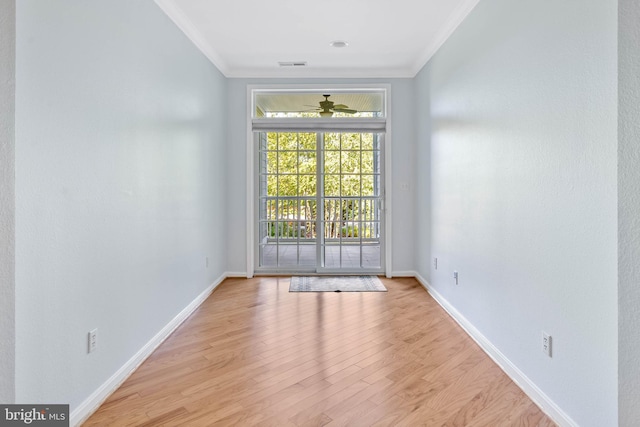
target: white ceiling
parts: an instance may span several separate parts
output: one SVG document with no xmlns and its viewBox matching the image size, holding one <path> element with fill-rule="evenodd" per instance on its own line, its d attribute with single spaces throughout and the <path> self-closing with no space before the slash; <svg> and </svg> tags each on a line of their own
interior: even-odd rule
<svg viewBox="0 0 640 427">
<path fill-rule="evenodd" d="M 205 0 L 157 0 L 155 1 L 209 59 L 228 77 L 413 77 L 480 0 L 229 0 L 225 1 Z M 307 67 L 279 67 L 278 61 L 307 61 Z M 329 46 L 333 40 L 343 40 L 349 43 L 348 47 L 336 48 Z"/>
</svg>

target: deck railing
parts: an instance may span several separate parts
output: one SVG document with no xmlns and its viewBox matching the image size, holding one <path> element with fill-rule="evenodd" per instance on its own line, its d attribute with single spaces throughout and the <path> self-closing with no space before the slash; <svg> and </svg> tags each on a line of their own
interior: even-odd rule
<svg viewBox="0 0 640 427">
<path fill-rule="evenodd" d="M 350 240 L 361 242 L 375 242 L 379 240 L 381 232 L 381 203 L 379 197 L 367 196 L 353 196 L 349 197 L 324 197 L 320 213 L 320 221 L 318 221 L 317 201 L 315 197 L 261 197 L 260 222 L 260 234 L 264 240 L 306 240 L 313 241 L 318 238 L 318 226 L 321 230 L 321 235 L 325 241 L 335 240 L 340 241 Z"/>
</svg>

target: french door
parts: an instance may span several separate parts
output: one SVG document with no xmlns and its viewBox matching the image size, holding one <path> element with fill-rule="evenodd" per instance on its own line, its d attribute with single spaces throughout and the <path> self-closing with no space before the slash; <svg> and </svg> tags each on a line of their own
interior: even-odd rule
<svg viewBox="0 0 640 427">
<path fill-rule="evenodd" d="M 333 132 L 325 130 L 316 132 L 256 132 L 258 151 L 258 210 L 257 271 L 289 272 L 338 272 L 347 273 L 382 272 L 384 255 L 383 169 L 384 133 L 358 132 Z"/>
</svg>

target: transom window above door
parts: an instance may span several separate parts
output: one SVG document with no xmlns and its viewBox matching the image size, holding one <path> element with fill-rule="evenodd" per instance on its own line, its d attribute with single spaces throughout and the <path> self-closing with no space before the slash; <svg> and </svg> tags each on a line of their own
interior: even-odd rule
<svg viewBox="0 0 640 427">
<path fill-rule="evenodd" d="M 359 91 L 335 89 L 323 89 L 315 91 L 307 91 L 303 93 L 290 91 L 260 91 L 255 93 L 253 101 L 253 118 L 322 118 L 345 119 L 374 118 L 386 118 L 386 105 L 384 92 L 380 90 L 363 90 Z"/>
<path fill-rule="evenodd" d="M 298 131 L 305 130 L 316 131 L 320 130 L 345 131 L 367 131 L 384 132 L 387 121 L 387 98 L 385 89 L 363 89 L 359 90 L 349 89 L 321 89 L 301 92 L 293 90 L 254 90 L 252 95 L 251 116 L 253 131 L 269 130 L 273 131 L 280 130 Z"/>
</svg>

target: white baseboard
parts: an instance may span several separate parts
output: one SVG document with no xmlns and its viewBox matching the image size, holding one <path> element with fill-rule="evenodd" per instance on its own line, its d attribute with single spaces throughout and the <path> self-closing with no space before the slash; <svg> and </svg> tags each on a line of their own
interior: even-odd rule
<svg viewBox="0 0 640 427">
<path fill-rule="evenodd" d="M 414 271 L 413 275 L 419 282 L 436 301 L 461 327 L 482 349 L 532 400 L 532 401 L 556 423 L 560 426 L 567 427 L 576 427 L 579 425 L 573 420 L 523 373 L 482 334 L 454 307 L 440 294 L 418 273 Z"/>
<path fill-rule="evenodd" d="M 225 273 L 225 278 L 248 278 L 248 276 L 246 272 L 229 272 Z"/>
<path fill-rule="evenodd" d="M 416 275 L 417 274 L 413 271 L 392 271 L 391 276 L 392 277 L 415 277 Z"/>
<path fill-rule="evenodd" d="M 87 420 L 113 392 L 115 392 L 130 375 L 152 354 L 154 350 L 168 338 L 174 330 L 184 322 L 209 296 L 222 281 L 229 276 L 225 273 L 209 286 L 177 315 L 126 363 L 84 401 L 70 413 L 70 426 L 78 426 Z"/>
</svg>

